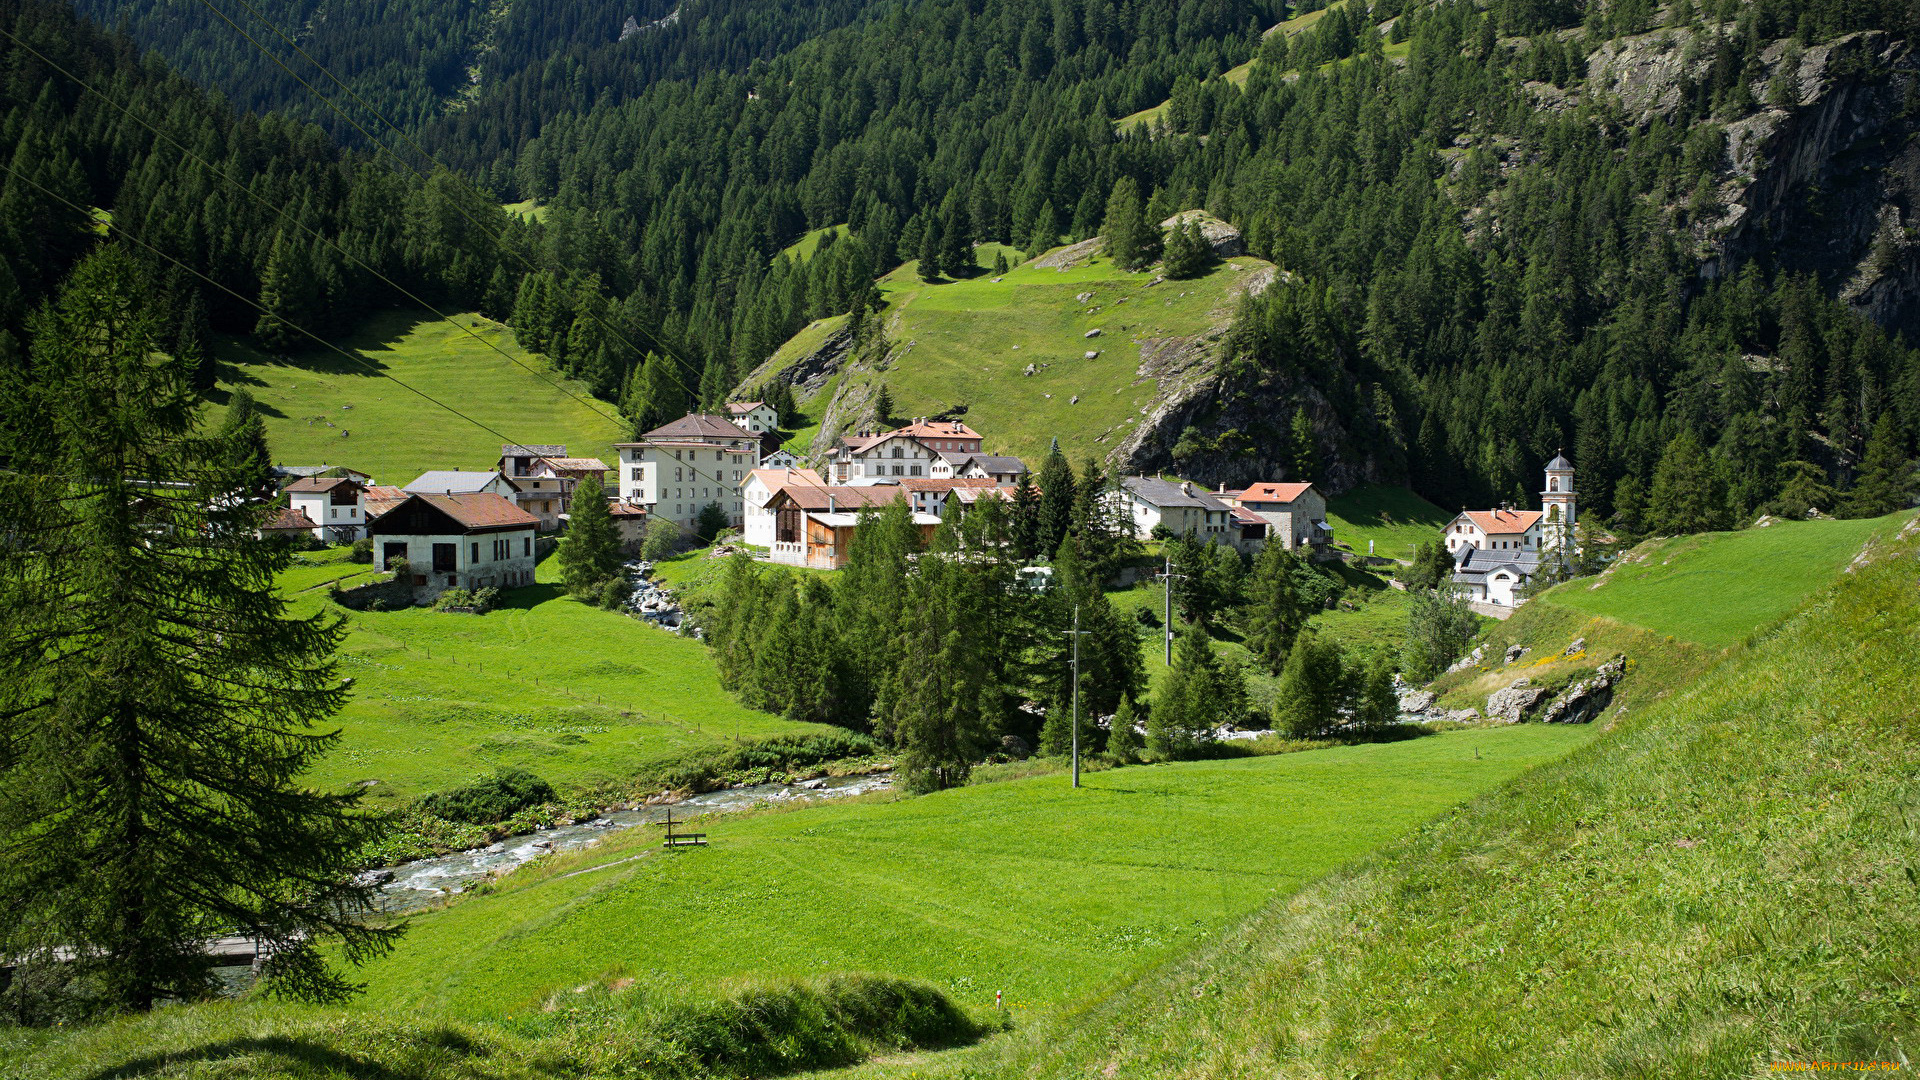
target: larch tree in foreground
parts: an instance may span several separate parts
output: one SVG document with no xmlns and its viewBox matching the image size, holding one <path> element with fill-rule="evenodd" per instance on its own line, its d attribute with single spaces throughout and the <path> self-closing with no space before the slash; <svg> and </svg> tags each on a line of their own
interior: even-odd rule
<svg viewBox="0 0 1920 1080">
<path fill-rule="evenodd" d="M 298 779 L 338 738 L 318 730 L 347 696 L 331 656 L 343 632 L 337 619 L 288 617 L 273 578 L 291 559 L 284 544 L 257 538 L 271 506 L 256 493 L 261 439 L 257 414 L 215 431 L 203 430 L 185 366 L 155 352 L 159 320 L 143 306 L 151 291 L 133 260 L 111 248 L 86 260 L 32 325 L 31 373 L 0 386 L 0 451 L 8 462 L 0 517 L 13 549 L 0 575 L 0 951 L 62 978 L 93 1007 L 147 1011 L 165 998 L 197 998 L 214 990 L 212 963 L 200 943 L 238 933 L 261 941 L 267 987 L 308 1001 L 341 999 L 355 989 L 326 960 L 328 938 L 352 964 L 387 952 L 397 931 L 363 924 L 374 891 L 351 876 L 353 856 L 376 829 L 374 819 L 356 812 L 357 797 L 302 788 Z M 71 953 L 73 963 L 54 968 L 55 950 Z"/>
</svg>

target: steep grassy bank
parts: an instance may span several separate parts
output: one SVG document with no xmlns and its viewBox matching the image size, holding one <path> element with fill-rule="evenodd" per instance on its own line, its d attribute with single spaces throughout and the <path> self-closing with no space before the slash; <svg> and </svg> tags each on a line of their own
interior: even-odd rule
<svg viewBox="0 0 1920 1080">
<path fill-rule="evenodd" d="M 274 461 L 289 464 L 337 464 L 359 469 L 384 484 L 405 484 L 427 469 L 487 469 L 497 462 L 502 439 L 373 372 L 386 372 L 517 442 L 567 444 L 570 453 L 611 460 L 612 443 L 628 434 L 606 414 L 618 415 L 608 403 L 584 404 L 592 397 L 582 385 L 550 372 L 547 360 L 521 350 L 506 327 L 471 313 L 453 318 L 536 371 L 549 373 L 550 383 L 461 330 L 422 311 L 378 312 L 336 344 L 360 359 L 356 363 L 317 345 L 289 359 L 268 356 L 239 341 L 223 345 L 218 402 L 234 389 L 246 388 L 263 408 Z"/>
<path fill-rule="evenodd" d="M 1761 1076 L 1773 1062 L 1905 1060 L 1920 1043 L 1912 972 L 1920 965 L 1920 903 L 1916 903 L 1913 808 L 1920 799 L 1920 746 L 1913 723 L 1920 706 L 1920 598 L 1913 590 L 1920 537 L 1911 525 L 1900 540 L 1694 683 L 1616 719 L 1612 734 L 1453 813 L 1356 865 L 1264 910 L 1176 963 L 1012 1037 L 912 1071 L 922 1075 L 1015 1076 Z"/>
</svg>

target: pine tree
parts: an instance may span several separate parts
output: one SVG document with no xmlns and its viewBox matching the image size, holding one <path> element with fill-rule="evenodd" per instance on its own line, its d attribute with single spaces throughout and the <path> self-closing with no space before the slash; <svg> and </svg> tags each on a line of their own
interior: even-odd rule
<svg viewBox="0 0 1920 1080">
<path fill-rule="evenodd" d="M 263 348 L 276 353 L 293 353 L 311 340 L 302 331 L 311 320 L 313 302 L 319 288 L 302 246 L 283 232 L 276 235 L 262 280 L 259 301 L 262 312 L 252 332 Z"/>
<path fill-rule="evenodd" d="M 1115 184 L 1107 204 L 1102 230 L 1106 251 L 1116 265 L 1125 270 L 1136 270 L 1151 264 L 1160 252 L 1159 230 L 1148 221 L 1137 184 L 1132 178 L 1123 176 Z"/>
<path fill-rule="evenodd" d="M 1290 457 L 1294 479 L 1310 481 L 1319 477 L 1320 465 L 1317 438 L 1313 424 L 1304 407 L 1297 407 L 1290 424 Z"/>
<path fill-rule="evenodd" d="M 1248 607 L 1246 645 L 1257 661 L 1271 673 L 1279 674 L 1296 636 L 1311 616 L 1313 610 L 1299 587 L 1298 578 L 1306 569 L 1298 555 L 1276 543 L 1269 543 L 1260 552 L 1246 587 Z"/>
<path fill-rule="evenodd" d="M 1314 634 L 1306 634 L 1296 641 L 1280 674 L 1274 700 L 1273 726 L 1276 730 L 1298 739 L 1315 738 L 1330 732 L 1340 721 L 1339 710 L 1345 700 L 1347 676 L 1339 646 Z"/>
<path fill-rule="evenodd" d="M 1049 705 L 1040 731 L 1037 750 L 1038 755 L 1049 757 L 1065 757 L 1070 754 L 1072 746 L 1072 705 L 1056 700 Z"/>
<path fill-rule="evenodd" d="M 385 953 L 397 932 L 361 924 L 374 890 L 348 873 L 379 824 L 357 810 L 357 794 L 326 794 L 299 780 L 339 739 L 311 730 L 337 712 L 347 694 L 331 658 L 342 628 L 325 614 L 290 619 L 273 579 L 291 560 L 285 546 L 255 539 L 272 506 L 251 494 L 249 424 L 210 436 L 197 430 L 196 402 L 179 363 L 158 355 L 158 330 L 136 265 L 110 246 L 83 262 L 33 326 L 33 382 L 7 382 L 8 413 L 37 413 L 44 422 L 10 440 L 4 531 L 19 542 L 0 575 L 8 617 L 0 631 L 0 706 L 8 717 L 0 766 L 0 833 L 12 841 L 0 868 L 0 952 L 34 964 L 68 949 L 62 974 L 87 983 L 107 1009 L 148 1010 L 165 998 L 197 999 L 213 991 L 212 959 L 199 946 L 212 927 L 261 940 L 267 985 L 300 998 L 338 1001 L 353 987 L 328 965 L 329 938 L 352 964 Z M 180 489 L 155 489 L 154 478 L 182 484 Z"/>
<path fill-rule="evenodd" d="M 989 739 L 988 690 L 993 684 L 992 656 L 1001 644 L 989 617 L 987 579 L 961 560 L 931 557 L 920 559 L 906 591 L 898 635 L 900 655 L 915 657 L 914 662 L 892 665 L 885 671 L 885 727 L 901 748 L 900 765 L 908 789 L 920 794 L 963 784 L 975 763 L 980 760 Z"/>
<path fill-rule="evenodd" d="M 910 506 L 904 501 L 897 501 L 877 510 L 869 506 L 861 509 L 845 567 L 841 572 L 837 592 L 838 636 L 849 662 L 848 715 L 841 721 L 849 727 L 867 724 L 870 713 L 879 712 L 879 735 L 894 739 L 889 717 L 875 706 L 886 679 L 895 672 L 898 653 L 903 646 L 902 628 L 906 613 L 910 558 L 919 550 L 919 533 L 912 524 Z"/>
<path fill-rule="evenodd" d="M 924 232 L 918 254 L 918 274 L 923 282 L 934 283 L 940 280 L 942 275 L 941 255 L 944 248 L 944 237 L 937 221 L 932 220 L 930 215 Z"/>
<path fill-rule="evenodd" d="M 1010 529 L 1016 554 L 1023 561 L 1030 561 L 1036 557 L 1040 549 L 1040 498 L 1029 473 L 1023 472 L 1017 478 L 1012 499 Z"/>
<path fill-rule="evenodd" d="M 622 555 L 618 524 L 612 518 L 601 479 L 590 475 L 576 486 L 570 501 L 568 529 L 555 552 L 567 591 L 576 598 L 586 598 L 596 593 L 605 581 L 621 573 Z"/>
<path fill-rule="evenodd" d="M 1916 483 L 1914 462 L 1906 453 L 1897 432 L 1893 412 L 1884 412 L 1875 423 L 1868 441 L 1860 472 L 1842 505 L 1843 516 L 1854 518 L 1877 517 L 1912 507 Z"/>
<path fill-rule="evenodd" d="M 886 383 L 881 382 L 875 395 L 874 402 L 875 421 L 878 427 L 883 429 L 891 427 L 894 404 L 890 389 Z"/>
<path fill-rule="evenodd" d="M 1222 710 L 1220 666 L 1205 630 L 1196 624 L 1183 632 L 1176 644 L 1174 662 L 1168 676 L 1156 694 L 1146 738 L 1148 751 L 1156 758 L 1170 761 L 1192 757 L 1212 738 L 1214 729 L 1227 719 Z"/>
<path fill-rule="evenodd" d="M 1133 697 L 1129 696 L 1122 699 L 1118 710 L 1114 715 L 1106 744 L 1105 753 L 1118 764 L 1131 764 L 1138 760 L 1144 745 L 1139 729 L 1139 710 Z"/>
<path fill-rule="evenodd" d="M 1210 259 L 1212 249 L 1206 242 L 1197 218 L 1175 225 L 1168 233 L 1162 267 L 1168 278 L 1182 279 L 1197 276 L 1204 271 Z"/>
<path fill-rule="evenodd" d="M 1035 539 L 1037 552 L 1056 552 L 1072 526 L 1077 487 L 1072 468 L 1055 441 L 1040 471 L 1038 484 L 1040 492 Z"/>
<path fill-rule="evenodd" d="M 1382 650 L 1375 653 L 1367 667 L 1355 700 L 1354 717 L 1356 725 L 1364 731 L 1378 731 L 1394 723 L 1399 715 L 1398 695 L 1394 687 L 1394 667 L 1390 653 Z"/>
<path fill-rule="evenodd" d="M 623 396 L 622 409 L 632 422 L 636 437 L 670 422 L 686 414 L 689 402 L 684 386 L 680 379 L 677 362 L 662 353 L 650 352 L 629 380 L 629 388 Z"/>
<path fill-rule="evenodd" d="M 1649 523 L 1652 530 L 1664 535 L 1681 535 L 1726 528 L 1726 504 L 1723 481 L 1706 452 L 1691 432 L 1683 432 L 1668 444 L 1656 469 L 1650 495 Z"/>
</svg>

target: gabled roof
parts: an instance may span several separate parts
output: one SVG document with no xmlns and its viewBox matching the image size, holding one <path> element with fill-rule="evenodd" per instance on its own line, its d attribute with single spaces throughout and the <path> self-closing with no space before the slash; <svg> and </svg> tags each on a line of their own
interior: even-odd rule
<svg viewBox="0 0 1920 1080">
<path fill-rule="evenodd" d="M 349 477 L 326 477 L 310 476 L 299 479 L 288 485 L 285 490 L 290 493 L 325 493 L 343 485 L 359 486 L 359 481 Z"/>
<path fill-rule="evenodd" d="M 456 494 L 481 492 L 496 479 L 506 479 L 503 473 L 493 471 L 433 470 L 422 474 L 403 489 L 411 494 Z M 508 485 L 517 490 L 518 486 L 507 480 Z"/>
<path fill-rule="evenodd" d="M 978 440 L 983 437 L 961 421 L 932 421 L 924 419 L 917 419 L 912 423 L 897 429 L 887 434 L 903 434 L 921 438 L 968 439 Z"/>
<path fill-rule="evenodd" d="M 363 499 L 363 507 L 366 517 L 370 521 L 403 502 L 409 497 L 409 493 L 399 487 L 387 485 L 376 485 L 367 487 Z"/>
<path fill-rule="evenodd" d="M 1532 528 L 1542 517 L 1542 512 L 1499 509 L 1488 511 L 1464 511 L 1463 515 L 1485 534 L 1492 535 L 1511 535 L 1523 533 Z"/>
<path fill-rule="evenodd" d="M 644 507 L 630 503 L 619 501 L 610 501 L 608 505 L 609 514 L 616 518 L 642 518 L 647 516 L 647 511 Z"/>
<path fill-rule="evenodd" d="M 723 417 L 707 414 L 689 414 L 644 434 L 641 441 L 669 440 L 680 438 L 753 438 L 752 434 Z"/>
<path fill-rule="evenodd" d="M 1121 480 L 1121 486 L 1140 500 L 1158 508 L 1188 507 L 1220 512 L 1229 511 L 1228 506 L 1198 485 L 1185 485 L 1151 477 L 1126 477 Z M 1191 491 L 1185 490 L 1189 486 L 1193 487 Z"/>
<path fill-rule="evenodd" d="M 825 511 L 849 508 L 856 512 L 862 506 L 881 506 L 898 501 L 907 496 L 906 489 L 896 484 L 862 486 L 789 486 L 776 493 L 775 498 L 783 498 L 801 509 L 811 511 Z"/>
<path fill-rule="evenodd" d="M 764 467 L 750 470 L 749 479 L 757 479 L 772 491 L 790 485 L 825 486 L 825 483 L 814 470 L 795 468 Z"/>
<path fill-rule="evenodd" d="M 998 481 L 991 478 L 950 478 L 898 478 L 895 482 L 910 491 L 941 491 L 965 488 L 981 488 L 998 486 Z"/>
<path fill-rule="evenodd" d="M 418 502 L 437 510 L 467 530 L 486 530 L 517 527 L 533 528 L 538 526 L 539 518 L 517 507 L 510 499 L 491 493 L 443 494 L 416 494 L 410 496 L 407 502 Z M 390 513 L 403 510 L 404 504 Z"/>
<path fill-rule="evenodd" d="M 890 440 L 903 439 L 920 442 L 918 437 L 903 430 L 897 430 L 874 435 L 843 437 L 840 446 L 836 448 L 835 454 L 844 451 L 854 454 L 865 453 Z"/>
<path fill-rule="evenodd" d="M 1028 471 L 1024 461 L 1016 456 L 1006 455 L 992 455 L 975 453 L 963 455 L 955 464 L 962 468 L 975 465 L 990 473 L 1023 473 Z"/>
<path fill-rule="evenodd" d="M 609 471 L 609 467 L 597 457 L 566 457 L 544 457 L 556 470 L 565 471 L 593 471 L 604 472 Z"/>
<path fill-rule="evenodd" d="M 1311 482 L 1266 482 L 1252 485 L 1236 495 L 1237 500 L 1243 503 L 1248 501 L 1290 503 L 1296 500 L 1313 488 Z"/>
<path fill-rule="evenodd" d="M 1255 525 L 1264 526 L 1270 523 L 1266 520 L 1243 506 L 1235 505 L 1232 509 L 1232 519 L 1236 522 L 1243 525 Z"/>
<path fill-rule="evenodd" d="M 543 457 L 566 457 L 567 447 L 563 444 L 502 444 L 501 457 L 520 456 Z"/>
<path fill-rule="evenodd" d="M 1524 576 L 1530 576 L 1537 571 L 1540 559 L 1539 553 L 1531 551 L 1507 549 L 1486 549 L 1469 547 L 1462 549 L 1457 557 L 1455 569 L 1455 581 L 1480 577 L 1504 567 Z"/>
<path fill-rule="evenodd" d="M 272 531 L 311 530 L 318 527 L 304 511 L 287 507 L 277 508 L 271 518 L 261 527 L 265 530 Z"/>
<path fill-rule="evenodd" d="M 961 487 L 951 490 L 948 494 L 949 499 L 957 500 L 963 504 L 971 504 L 983 499 L 998 499 L 1012 501 L 1014 488 L 1006 486 L 986 486 L 984 487 Z"/>
<path fill-rule="evenodd" d="M 737 402 L 727 403 L 726 407 L 730 415 L 740 416 L 748 414 L 758 409 L 766 407 L 766 403 L 758 401 L 751 402 Z"/>
</svg>

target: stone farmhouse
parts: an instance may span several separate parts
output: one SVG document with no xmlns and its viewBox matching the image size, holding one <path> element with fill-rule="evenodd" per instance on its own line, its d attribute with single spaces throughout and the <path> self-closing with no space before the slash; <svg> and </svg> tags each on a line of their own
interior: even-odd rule
<svg viewBox="0 0 1920 1080">
<path fill-rule="evenodd" d="M 1517 510 L 1509 507 L 1480 511 L 1464 511 L 1445 527 L 1446 548 L 1455 561 L 1452 585 L 1471 601 L 1511 608 L 1525 601 L 1516 594 L 1538 571 L 1544 554 L 1571 549 L 1577 510 L 1573 465 L 1562 455 L 1557 455 L 1546 467 L 1546 487 L 1541 494 L 1543 511 Z"/>
<path fill-rule="evenodd" d="M 1326 520 L 1326 499 L 1308 482 L 1269 482 L 1252 485 L 1241 491 L 1221 491 L 1217 497 L 1245 514 L 1236 518 L 1244 523 L 1243 534 L 1257 531 L 1247 517 L 1254 518 L 1264 526 L 1263 542 L 1280 544 L 1290 550 L 1311 546 L 1323 546 L 1331 543 L 1332 531 Z"/>
<path fill-rule="evenodd" d="M 430 598 L 452 587 L 474 590 L 491 587 L 504 588 L 532 584 L 534 577 L 537 518 L 514 505 L 513 500 L 492 492 L 444 494 L 414 494 L 372 522 L 367 530 L 375 545 L 376 562 L 381 570 L 395 570 L 404 559 L 416 596 Z"/>
<path fill-rule="evenodd" d="M 670 520 L 685 530 L 693 530 L 702 507 L 718 503 L 732 527 L 742 527 L 746 518 L 742 486 L 760 459 L 760 439 L 722 416 L 690 414 L 644 434 L 638 441 L 616 444 L 619 454 L 618 496 L 621 501 L 643 509 L 654 518 Z"/>
</svg>

